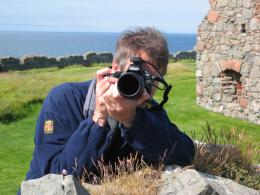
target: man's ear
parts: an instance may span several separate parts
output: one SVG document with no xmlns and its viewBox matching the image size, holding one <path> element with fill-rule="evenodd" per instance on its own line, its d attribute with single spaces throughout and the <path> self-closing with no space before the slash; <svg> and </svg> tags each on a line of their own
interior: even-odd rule
<svg viewBox="0 0 260 195">
<path fill-rule="evenodd" d="M 116 71 L 120 71 L 120 67 L 114 62 L 112 64 L 112 70 Z"/>
</svg>

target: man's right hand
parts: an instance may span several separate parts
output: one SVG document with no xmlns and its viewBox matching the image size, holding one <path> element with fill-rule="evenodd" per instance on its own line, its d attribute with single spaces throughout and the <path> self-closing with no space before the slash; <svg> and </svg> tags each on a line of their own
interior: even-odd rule
<svg viewBox="0 0 260 195">
<path fill-rule="evenodd" d="M 110 74 L 116 71 L 109 68 L 105 68 L 98 71 L 97 70 L 96 77 L 97 82 L 96 85 L 96 103 L 95 110 L 93 116 L 93 121 L 97 123 L 98 125 L 103 126 L 105 125 L 108 115 L 108 111 L 107 111 L 103 96 L 104 93 L 109 89 L 112 84 L 115 84 L 118 79 L 113 77 L 109 77 L 105 75 Z"/>
</svg>

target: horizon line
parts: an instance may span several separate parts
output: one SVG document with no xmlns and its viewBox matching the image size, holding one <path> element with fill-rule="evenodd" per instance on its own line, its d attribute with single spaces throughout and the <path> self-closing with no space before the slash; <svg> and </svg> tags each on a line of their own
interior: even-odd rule
<svg viewBox="0 0 260 195">
<path fill-rule="evenodd" d="M 41 33 L 107 33 L 120 34 L 124 32 L 124 30 L 119 32 L 107 31 L 61 31 L 45 30 L 0 30 L 0 32 L 33 32 L 38 33 L 36 32 Z M 190 32 L 165 32 L 160 30 L 158 30 L 164 34 L 191 34 L 195 35 L 198 33 Z"/>
</svg>

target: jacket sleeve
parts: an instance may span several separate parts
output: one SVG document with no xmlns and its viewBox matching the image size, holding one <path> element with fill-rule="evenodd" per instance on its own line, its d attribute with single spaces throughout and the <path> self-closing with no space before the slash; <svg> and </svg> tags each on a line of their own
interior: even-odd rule
<svg viewBox="0 0 260 195">
<path fill-rule="evenodd" d="M 89 172 L 93 170 L 94 166 L 93 162 L 97 160 L 107 144 L 106 139 L 107 129 L 99 126 L 93 121 L 91 117 L 84 118 L 82 115 L 82 109 L 77 108 L 76 104 L 71 105 L 72 96 L 70 94 L 77 93 L 74 91 L 69 91 L 71 88 L 67 86 L 62 86 L 52 90 L 45 100 L 36 125 L 35 145 L 37 162 L 38 162 L 41 175 L 44 175 L 50 173 L 60 173 L 62 169 L 66 169 L 69 174 L 82 175 L 83 167 Z M 53 124 L 53 133 L 46 133 L 44 129 L 47 121 L 51 121 Z M 73 102 L 77 102 L 74 99 Z"/>
<path fill-rule="evenodd" d="M 142 155 L 145 161 L 153 163 L 157 163 L 161 160 L 167 164 L 176 164 L 182 166 L 188 165 L 192 162 L 195 152 L 193 141 L 185 134 L 178 129 L 177 126 L 170 122 L 164 110 L 157 111 L 155 112 L 140 108 L 138 108 L 134 123 L 131 128 L 127 129 L 123 129 L 120 131 L 124 131 L 125 140 L 137 151 Z"/>
</svg>

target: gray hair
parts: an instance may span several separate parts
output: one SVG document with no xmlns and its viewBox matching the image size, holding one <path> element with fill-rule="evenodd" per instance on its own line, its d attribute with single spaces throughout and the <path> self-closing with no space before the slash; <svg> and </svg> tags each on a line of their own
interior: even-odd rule
<svg viewBox="0 0 260 195">
<path fill-rule="evenodd" d="M 160 32 L 154 28 L 150 27 L 138 27 L 133 30 L 125 31 L 122 35 L 118 40 L 116 46 L 116 51 L 114 55 L 114 63 L 118 64 L 123 70 L 126 65 L 127 60 L 132 57 L 137 56 L 139 52 L 145 52 L 150 59 L 148 61 L 155 65 L 162 75 L 166 74 L 169 57 L 169 53 L 167 43 L 164 37 L 161 32 Z"/>
</svg>

